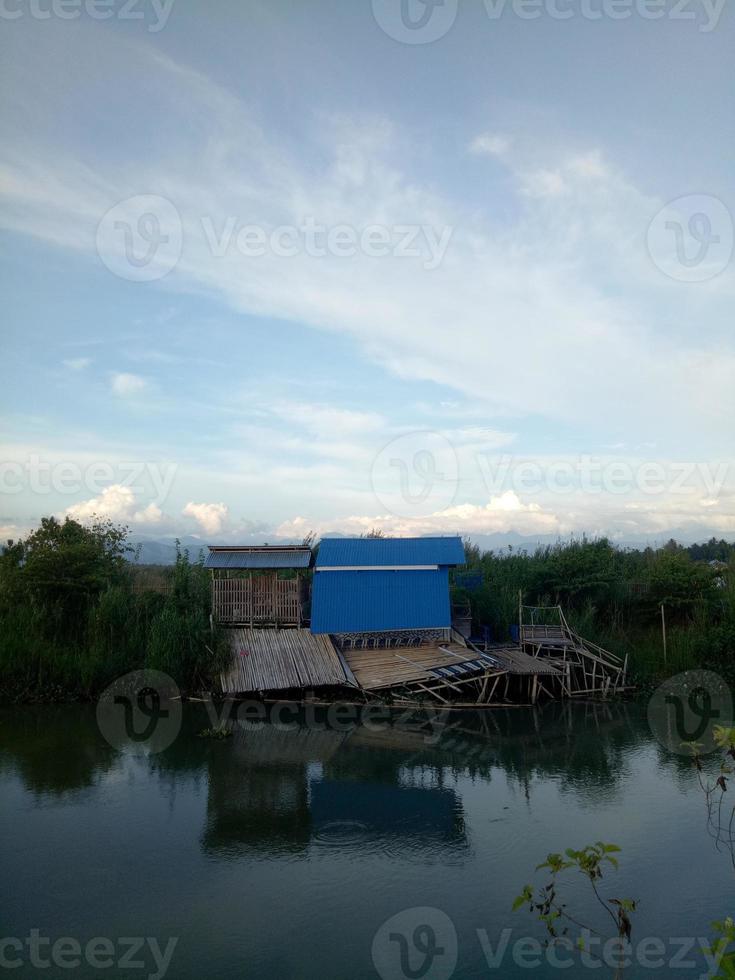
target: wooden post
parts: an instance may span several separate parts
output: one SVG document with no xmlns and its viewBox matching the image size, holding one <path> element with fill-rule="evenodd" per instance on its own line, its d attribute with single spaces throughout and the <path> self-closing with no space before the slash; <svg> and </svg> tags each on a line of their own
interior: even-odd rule
<svg viewBox="0 0 735 980">
<path fill-rule="evenodd" d="M 667 639 L 666 632 L 665 609 L 664 605 L 662 602 L 661 609 L 662 633 L 663 645 L 664 665 L 667 665 Z"/>
<path fill-rule="evenodd" d="M 519 645 L 521 649 L 523 649 L 522 636 L 522 591 L 523 590 L 519 589 L 518 596 L 518 621 L 519 641 Z"/>
</svg>

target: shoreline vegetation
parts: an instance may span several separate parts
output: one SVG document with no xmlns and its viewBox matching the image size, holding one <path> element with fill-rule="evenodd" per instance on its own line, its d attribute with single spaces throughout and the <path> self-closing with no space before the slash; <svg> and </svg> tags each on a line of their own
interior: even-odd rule
<svg viewBox="0 0 735 980">
<path fill-rule="evenodd" d="M 644 688 L 682 670 L 701 668 L 719 673 L 727 680 L 735 680 L 735 544 L 712 538 L 707 543 L 684 546 L 672 540 L 662 547 L 645 549 L 619 548 L 605 538 L 589 539 L 585 537 L 538 548 L 532 553 L 513 550 L 482 553 L 476 545 L 465 542 L 467 563 L 462 572 L 482 573 L 482 586 L 474 592 L 455 591 L 471 601 L 474 622 L 490 624 L 494 639 L 505 639 L 518 619 L 519 590 L 526 605 L 561 606 L 570 626 L 579 634 L 622 658 L 628 655 L 630 681 Z M 666 656 L 663 642 L 662 605 L 666 636 Z"/>
<path fill-rule="evenodd" d="M 193 558 L 178 546 L 174 566 L 137 566 L 128 561 L 135 551 L 128 542 L 128 529 L 104 520 L 86 527 L 69 518 L 62 522 L 49 516 L 25 539 L 6 546 L 0 556 L 0 702 L 92 700 L 121 674 L 148 667 L 171 675 L 184 693 L 212 690 L 229 654 L 225 631 L 210 624 L 210 582 L 202 554 Z M 572 628 L 620 657 L 628 654 L 632 681 L 644 688 L 678 671 L 700 667 L 715 671 L 730 680 L 735 674 L 735 545 L 713 539 L 705 544 L 684 547 L 673 541 L 658 549 L 620 549 L 606 539 L 579 539 L 527 551 L 485 552 L 465 541 L 467 564 L 454 576 L 453 601 L 471 604 L 474 626 L 489 625 L 494 640 L 506 640 L 518 619 L 519 591 L 528 605 L 562 605 Z M 662 604 L 666 621 L 666 661 L 662 635 Z M 462 587 L 472 577 L 472 589 Z"/>
<path fill-rule="evenodd" d="M 147 668 L 169 673 L 183 690 L 207 690 L 229 654 L 222 631 L 210 627 L 210 582 L 202 560 L 191 561 L 188 551 L 178 549 L 176 563 L 165 570 L 165 591 L 138 586 L 135 567 L 128 559 L 135 551 L 128 543 L 128 529 L 104 520 L 86 527 L 68 518 L 62 523 L 53 518 L 44 518 L 39 528 L 0 554 L 0 702 L 91 700 L 116 679 L 130 671 Z"/>
</svg>

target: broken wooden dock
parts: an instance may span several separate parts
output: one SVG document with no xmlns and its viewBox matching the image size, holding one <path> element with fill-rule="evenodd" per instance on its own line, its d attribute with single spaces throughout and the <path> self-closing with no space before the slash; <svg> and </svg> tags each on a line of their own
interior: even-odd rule
<svg viewBox="0 0 735 980">
<path fill-rule="evenodd" d="M 609 696 L 625 689 L 627 662 L 572 631 L 559 607 L 552 607 L 556 623 L 538 623 L 541 610 L 523 607 L 529 622 L 521 623 L 518 643 L 475 644 L 454 630 L 441 631 L 446 639 L 411 633 L 401 643 L 358 645 L 348 641 L 342 649 L 339 637 L 312 633 L 306 628 L 230 628 L 231 666 L 221 674 L 222 693 L 232 696 L 325 688 L 358 690 L 363 697 L 403 701 L 484 706 L 492 703 L 523 704 L 581 696 Z M 551 618 L 550 610 L 542 611 Z"/>
<path fill-rule="evenodd" d="M 536 607 L 522 606 L 520 620 L 520 643 L 523 651 L 538 661 L 553 665 L 565 675 L 564 689 L 567 696 L 601 695 L 606 696 L 620 692 L 625 688 L 627 675 L 627 657 L 623 659 L 582 637 L 570 627 L 560 606 L 546 607 Z M 539 622 L 540 616 L 545 621 Z"/>
</svg>

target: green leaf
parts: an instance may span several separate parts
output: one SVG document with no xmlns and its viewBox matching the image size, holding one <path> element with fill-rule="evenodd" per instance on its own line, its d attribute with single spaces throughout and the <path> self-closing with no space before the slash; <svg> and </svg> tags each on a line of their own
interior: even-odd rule
<svg viewBox="0 0 735 980">
<path fill-rule="evenodd" d="M 512 907 L 512 911 L 516 911 L 522 906 L 531 902 L 532 898 L 532 889 L 530 885 L 525 885 L 520 895 L 517 896 L 513 903 Z"/>
</svg>

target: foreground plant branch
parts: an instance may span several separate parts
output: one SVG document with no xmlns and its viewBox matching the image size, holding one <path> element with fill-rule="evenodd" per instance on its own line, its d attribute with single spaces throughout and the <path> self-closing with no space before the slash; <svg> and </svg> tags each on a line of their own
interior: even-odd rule
<svg viewBox="0 0 735 980">
<path fill-rule="evenodd" d="M 636 909 L 636 901 L 628 898 L 618 898 L 604 899 L 597 885 L 603 877 L 603 867 L 608 864 L 617 870 L 619 862 L 614 855 L 621 851 L 617 845 L 598 842 L 579 850 L 567 849 L 564 856 L 557 853 L 549 854 L 545 862 L 537 866 L 536 871 L 548 870 L 551 876 L 549 882 L 538 890 L 535 898 L 532 886 L 526 885 L 513 904 L 513 909 L 517 910 L 524 906 L 544 924 L 549 937 L 546 942 L 571 944 L 580 952 L 585 950 L 584 935 L 577 935 L 574 940 L 570 937 L 568 923 L 583 931 L 605 939 L 618 938 L 622 944 L 630 941 L 632 929 L 631 915 Z M 576 870 L 588 879 L 595 900 L 610 919 L 615 929 L 614 937 L 607 936 L 570 914 L 565 903 L 560 900 L 558 893 L 558 876 L 569 870 Z M 621 967 L 615 970 L 615 977 L 621 976 Z"/>
<path fill-rule="evenodd" d="M 699 784 L 705 796 L 707 811 L 707 828 L 718 849 L 723 845 L 727 848 L 733 868 L 735 869 L 735 804 L 725 803 L 733 770 L 732 762 L 735 758 L 735 727 L 714 726 L 712 732 L 715 745 L 723 752 L 715 780 L 705 778 L 701 752 L 702 744 L 697 742 L 684 743 L 690 749 Z M 720 971 L 715 980 L 735 979 L 735 923 L 731 917 L 713 922 L 713 929 L 716 937 L 710 946 L 705 948 L 704 952 L 714 957 L 718 963 Z"/>
<path fill-rule="evenodd" d="M 734 772 L 732 762 L 735 758 L 735 729 L 722 726 L 714 726 L 712 733 L 715 744 L 723 752 L 716 778 L 706 777 L 701 754 L 702 744 L 695 742 L 682 743 L 690 750 L 700 787 L 705 797 L 707 812 L 707 829 L 719 850 L 723 845 L 728 851 L 733 868 L 735 870 L 735 802 L 728 803 L 729 782 Z"/>
</svg>

